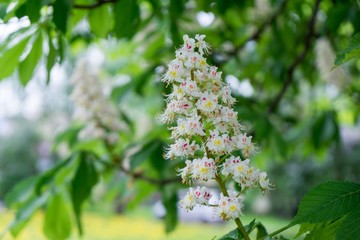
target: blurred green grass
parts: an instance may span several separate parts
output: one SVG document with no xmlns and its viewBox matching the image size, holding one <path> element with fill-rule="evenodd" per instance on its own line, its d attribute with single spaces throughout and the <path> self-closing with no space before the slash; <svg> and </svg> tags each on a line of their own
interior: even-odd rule
<svg viewBox="0 0 360 240">
<path fill-rule="evenodd" d="M 223 224 L 186 223 L 180 222 L 175 231 L 167 235 L 164 230 L 164 226 L 162 221 L 153 217 L 151 213 L 151 209 L 142 207 L 134 210 L 123 215 L 106 215 L 93 212 L 87 212 L 83 215 L 83 219 L 85 231 L 85 235 L 81 238 L 77 236 L 76 230 L 74 227 L 70 240 L 75 240 L 79 239 L 88 240 L 117 240 L 121 239 L 130 240 L 188 240 L 192 239 L 203 240 L 218 238 L 235 228 L 235 223 L 231 222 Z M 46 239 L 42 232 L 43 216 L 42 212 L 38 212 L 27 226 L 16 239 L 19 240 L 41 240 Z M 280 219 L 275 217 L 267 216 L 256 216 L 247 215 L 242 217 L 243 224 L 247 224 L 255 218 L 266 226 L 269 232 L 274 231 L 288 224 L 289 220 Z M 0 213 L 0 230 L 2 231 L 10 222 L 13 216 L 13 212 Z M 298 227 L 294 227 L 284 232 L 283 235 L 291 239 L 297 233 Z M 3 240 L 10 240 L 14 239 L 8 233 Z"/>
</svg>

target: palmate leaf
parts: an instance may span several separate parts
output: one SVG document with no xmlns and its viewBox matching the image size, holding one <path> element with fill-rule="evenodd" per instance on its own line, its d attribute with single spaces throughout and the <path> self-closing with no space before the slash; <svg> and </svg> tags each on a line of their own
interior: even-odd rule
<svg viewBox="0 0 360 240">
<path fill-rule="evenodd" d="M 360 205 L 359 205 L 354 209 L 353 209 L 347 217 L 342 223 L 336 235 L 336 240 L 351 240 L 359 238 L 360 234 Z"/>
<path fill-rule="evenodd" d="M 316 223 L 334 220 L 347 214 L 359 205 L 360 199 L 360 184 L 355 183 L 351 182 L 338 182 L 332 181 L 315 187 L 307 194 L 304 197 L 301 201 L 297 214 L 293 220 L 293 224 L 297 224 L 306 222 L 309 223 Z"/>
</svg>

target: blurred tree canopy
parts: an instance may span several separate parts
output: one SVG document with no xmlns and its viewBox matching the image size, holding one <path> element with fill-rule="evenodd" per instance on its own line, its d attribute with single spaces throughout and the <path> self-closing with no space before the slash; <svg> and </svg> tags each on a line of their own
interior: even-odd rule
<svg viewBox="0 0 360 240">
<path fill-rule="evenodd" d="M 240 121 L 249 128 L 261 151 L 256 160 L 258 165 L 270 168 L 274 163 L 292 159 L 297 162 L 312 158 L 321 160 L 338 156 L 339 160 L 345 155 L 338 154 L 343 147 L 358 147 L 348 142 L 341 132 L 344 126 L 351 128 L 359 125 L 360 103 L 360 34 L 360 2 L 353 0 L 265 0 L 250 1 L 214 0 L 166 0 L 72 0 L 14 1 L 0 0 L 0 23 L 9 25 L 19 22 L 25 23 L 0 43 L 0 80 L 15 75 L 24 86 L 34 77 L 37 70 L 45 72 L 47 82 L 51 81 L 53 67 L 58 64 L 72 67 L 78 55 L 94 44 L 102 50 L 106 59 L 101 71 L 108 77 L 126 76 L 131 80 L 111 88 L 111 101 L 121 105 L 120 116 L 129 126 L 128 132 L 119 133 L 121 140 L 114 146 L 109 146 L 106 142 L 97 140 L 86 142 L 76 141 L 80 126 L 76 125 L 58 137 L 58 143 L 66 141 L 70 146 L 72 154 L 53 168 L 30 183 L 20 185 L 8 197 L 7 203 L 20 209 L 11 229 L 15 236 L 37 207 L 49 200 L 47 219 L 53 221 L 54 205 L 65 205 L 71 201 L 80 233 L 82 229 L 80 220 L 81 206 L 91 195 L 91 190 L 99 182 L 99 176 L 105 181 L 109 199 L 119 195 L 131 199 L 130 206 L 134 206 L 155 191 L 160 190 L 168 214 L 165 219 L 168 232 L 176 225 L 176 191 L 181 185 L 176 183 L 175 168 L 184 164 L 180 161 L 166 162 L 162 157 L 162 153 L 168 142 L 168 133 L 164 127 L 157 123 L 155 116 L 163 110 L 162 95 L 168 91 L 159 79 L 167 61 L 173 58 L 175 48 L 181 44 L 183 35 L 206 34 L 206 41 L 212 44 L 212 54 L 207 59 L 222 70 L 224 79 L 232 84 Z M 355 169 L 347 169 L 346 173 L 339 170 L 335 175 L 340 179 L 356 180 Z M 124 190 L 125 183 L 139 178 L 132 190 Z M 140 111 L 144 111 L 149 122 L 147 127 L 142 126 Z M 31 189 L 20 201 L 16 200 L 24 188 Z M 48 236 L 63 236 L 45 227 Z M 123 160 L 129 158 L 130 166 L 124 167 Z M 275 169 L 274 174 L 287 170 Z M 68 233 L 66 222 L 64 227 Z"/>
</svg>

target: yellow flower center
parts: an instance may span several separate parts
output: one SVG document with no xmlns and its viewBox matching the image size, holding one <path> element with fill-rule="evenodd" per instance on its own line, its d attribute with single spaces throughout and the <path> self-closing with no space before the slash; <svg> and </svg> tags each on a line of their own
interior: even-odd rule
<svg viewBox="0 0 360 240">
<path fill-rule="evenodd" d="M 169 74 L 173 77 L 175 78 L 177 76 L 177 72 L 173 70 L 169 71 Z"/>
<path fill-rule="evenodd" d="M 207 101 L 205 104 L 206 107 L 208 108 L 212 107 L 213 103 L 211 101 Z"/>
<path fill-rule="evenodd" d="M 214 145 L 219 146 L 221 145 L 221 140 L 219 139 L 215 139 L 214 141 Z"/>
<path fill-rule="evenodd" d="M 232 205 L 232 207 L 231 205 L 229 209 L 233 212 L 237 210 L 237 207 L 234 205 Z"/>
</svg>

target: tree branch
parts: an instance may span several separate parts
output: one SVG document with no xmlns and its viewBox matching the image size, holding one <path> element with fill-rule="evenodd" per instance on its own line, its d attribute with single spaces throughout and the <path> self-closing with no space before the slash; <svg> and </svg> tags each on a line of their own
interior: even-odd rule
<svg viewBox="0 0 360 240">
<path fill-rule="evenodd" d="M 82 9 L 93 9 L 98 7 L 104 4 L 109 3 L 114 3 L 118 1 L 119 0 L 97 0 L 97 2 L 93 4 L 87 5 L 77 4 L 73 4 L 73 8 Z"/>
<path fill-rule="evenodd" d="M 308 24 L 308 28 L 309 30 L 305 37 L 304 42 L 304 48 L 300 54 L 295 59 L 288 69 L 287 71 L 286 78 L 282 87 L 282 88 L 271 103 L 269 107 L 267 112 L 270 114 L 276 111 L 277 108 L 286 91 L 293 82 L 294 79 L 293 76 L 295 70 L 301 63 L 310 49 L 312 40 L 316 35 L 315 32 L 315 28 L 316 16 L 318 12 L 321 0 L 316 0 L 311 18 Z"/>
<path fill-rule="evenodd" d="M 177 177 L 164 179 L 158 179 L 147 176 L 142 173 L 144 172 L 133 172 L 121 165 L 115 165 L 119 170 L 126 174 L 134 179 L 137 179 L 145 181 L 152 184 L 162 186 L 172 183 L 180 183 L 181 181 L 181 179 Z"/>
</svg>

